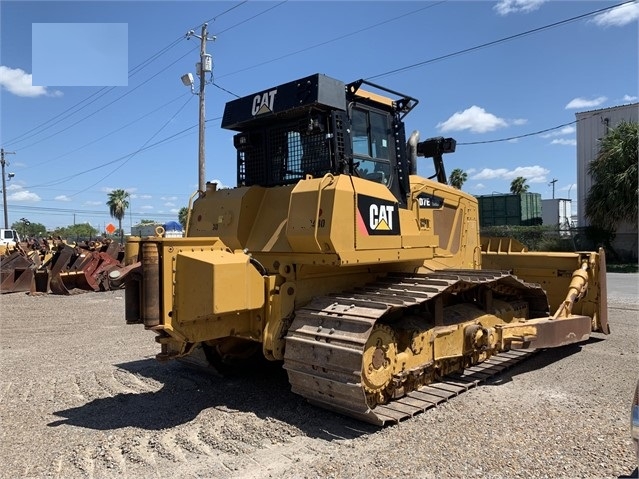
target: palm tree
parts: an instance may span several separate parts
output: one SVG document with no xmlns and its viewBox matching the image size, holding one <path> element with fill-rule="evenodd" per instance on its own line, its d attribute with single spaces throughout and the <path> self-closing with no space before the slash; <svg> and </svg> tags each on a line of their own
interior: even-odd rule
<svg viewBox="0 0 639 479">
<path fill-rule="evenodd" d="M 449 177 L 449 184 L 455 188 L 461 189 L 463 185 L 466 181 L 468 177 L 467 173 L 460 169 L 456 167 L 451 173 Z"/>
<path fill-rule="evenodd" d="M 128 192 L 122 189 L 114 189 L 108 195 L 108 200 L 106 204 L 109 208 L 110 216 L 118 220 L 120 235 L 120 242 L 124 243 L 124 236 L 122 228 L 122 219 L 124 218 L 126 210 L 129 206 L 128 199 L 130 195 Z"/>
<path fill-rule="evenodd" d="M 529 187 L 526 183 L 526 178 L 520 176 L 512 180 L 510 188 L 510 192 L 513 194 L 520 194 L 528 192 Z"/>
<path fill-rule="evenodd" d="M 622 121 L 617 127 L 610 130 L 606 136 L 601 140 L 599 151 L 595 159 L 590 163 L 588 171 L 592 178 L 593 184 L 586 196 L 585 207 L 585 215 L 590 221 L 592 225 L 608 230 L 615 231 L 620 223 L 626 221 L 637 226 L 638 220 L 638 204 L 639 200 L 638 171 L 639 156 L 638 149 L 639 123 Z"/>
<path fill-rule="evenodd" d="M 184 230 L 186 231 L 186 225 L 188 214 L 188 207 L 183 207 L 179 210 L 178 214 L 178 218 L 179 222 Z"/>
</svg>

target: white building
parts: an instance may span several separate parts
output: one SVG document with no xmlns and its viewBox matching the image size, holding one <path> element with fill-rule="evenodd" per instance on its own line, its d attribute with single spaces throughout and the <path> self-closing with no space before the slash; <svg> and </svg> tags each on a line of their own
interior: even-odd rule
<svg viewBox="0 0 639 479">
<path fill-rule="evenodd" d="M 592 185 L 592 180 L 588 172 L 588 167 L 591 161 L 594 160 L 599 150 L 599 142 L 607 133 L 610 128 L 614 128 L 623 121 L 632 122 L 639 122 L 639 103 L 625 105 L 576 113 L 577 155 L 577 226 L 588 226 L 588 221 L 585 216 L 585 199 Z M 621 225 L 617 232 L 617 237 L 614 246 L 623 250 L 633 251 L 636 258 L 637 254 L 637 228 L 630 225 Z"/>
<path fill-rule="evenodd" d="M 557 199 L 549 199 L 541 200 L 542 206 L 542 220 L 544 226 L 552 226 L 557 228 L 561 234 L 569 234 L 572 225 L 571 216 L 571 199 L 559 198 Z"/>
</svg>

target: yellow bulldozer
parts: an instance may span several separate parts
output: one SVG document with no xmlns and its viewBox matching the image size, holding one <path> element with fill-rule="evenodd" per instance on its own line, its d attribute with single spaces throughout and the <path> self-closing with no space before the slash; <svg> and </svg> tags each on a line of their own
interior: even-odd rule
<svg viewBox="0 0 639 479">
<path fill-rule="evenodd" d="M 477 199 L 447 184 L 443 155 L 455 151 L 455 139 L 438 137 L 421 141 L 416 130 L 407 139 L 403 120 L 419 100 L 362 79 L 348 84 L 318 73 L 226 103 L 221 127 L 237 132 L 232 139 L 237 152 L 237 187 L 224 190 L 209 182 L 190 205 L 185 238 L 130 237 L 126 246 L 126 272 L 118 279 L 125 282 L 126 321 L 156 332 L 160 360 L 193 358 L 219 370 L 256 360 L 256 354 L 284 364 L 293 391 L 317 405 L 378 425 L 396 422 L 413 415 L 499 370 L 499 359 L 516 360 L 522 352 L 582 342 L 595 331 L 608 334 L 604 251 L 565 253 L 530 252 L 516 241 L 503 238 L 480 239 Z M 433 159 L 434 173 L 430 178 L 417 175 L 418 157 Z"/>
</svg>

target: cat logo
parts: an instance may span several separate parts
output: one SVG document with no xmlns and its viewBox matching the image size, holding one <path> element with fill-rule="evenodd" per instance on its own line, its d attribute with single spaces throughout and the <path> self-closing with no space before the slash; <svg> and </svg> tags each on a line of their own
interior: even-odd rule
<svg viewBox="0 0 639 479">
<path fill-rule="evenodd" d="M 253 99 L 252 106 L 252 112 L 253 116 L 272 112 L 276 93 L 277 93 L 277 88 L 269 91 L 255 95 Z"/>
<path fill-rule="evenodd" d="M 358 210 L 357 212 L 358 228 L 360 232 L 365 235 L 400 235 L 398 203 L 363 195 L 357 195 L 357 201 Z"/>
<path fill-rule="evenodd" d="M 395 210 L 395 206 L 387 205 L 382 205 L 372 204 L 369 208 L 369 221 L 370 229 L 374 230 L 387 231 L 392 230 L 393 226 L 393 218 L 392 214 Z"/>
</svg>

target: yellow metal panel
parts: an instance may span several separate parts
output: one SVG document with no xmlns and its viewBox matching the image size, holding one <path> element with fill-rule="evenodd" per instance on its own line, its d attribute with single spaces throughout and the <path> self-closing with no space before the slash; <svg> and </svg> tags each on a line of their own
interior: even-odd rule
<svg viewBox="0 0 639 479">
<path fill-rule="evenodd" d="M 260 251 L 265 252 L 290 252 L 292 249 L 285 235 L 290 200 L 293 186 L 279 186 L 266 189 L 263 195 L 260 199 L 260 203 L 250 206 L 256 209 L 256 214 L 254 219 L 250 224 L 250 236 L 244 246 L 252 252 Z M 244 208 L 250 205 L 243 205 Z"/>
<path fill-rule="evenodd" d="M 215 251 L 201 251 L 183 252 L 177 255 L 176 266 L 176 307 L 179 323 L 202 320 L 227 313 L 240 312 L 261 308 L 264 303 L 264 280 L 256 269 L 250 264 L 248 256 L 219 250 Z"/>
<path fill-rule="evenodd" d="M 236 249 L 241 249 L 245 248 L 252 228 L 258 214 L 266 189 L 257 186 L 207 191 L 206 195 L 194 202 L 193 209 L 190 218 L 189 237 L 220 237 L 229 248 Z"/>
<path fill-rule="evenodd" d="M 360 88 L 355 94 L 356 97 L 359 97 L 364 99 L 368 99 L 378 103 L 387 105 L 392 107 L 394 105 L 394 101 L 387 97 L 374 93 L 365 90 Z"/>
<path fill-rule="evenodd" d="M 293 250 L 300 253 L 329 253 L 353 250 L 354 240 L 354 196 L 350 179 L 345 176 L 334 177 L 330 174 L 324 177 L 302 181 L 297 184 L 292 192 L 288 216 L 288 223 L 286 229 L 286 235 Z"/>
</svg>

